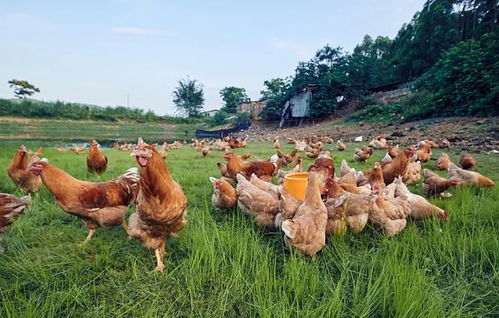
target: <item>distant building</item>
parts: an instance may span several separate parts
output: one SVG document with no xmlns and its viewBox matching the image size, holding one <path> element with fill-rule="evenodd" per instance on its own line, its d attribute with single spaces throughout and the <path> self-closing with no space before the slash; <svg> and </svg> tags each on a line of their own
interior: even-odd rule
<svg viewBox="0 0 499 318">
<path fill-rule="evenodd" d="M 310 102 L 312 97 L 312 93 L 318 90 L 319 86 L 314 84 L 310 84 L 296 92 L 289 100 L 287 100 L 284 106 L 279 127 L 282 128 L 286 120 L 298 119 L 302 119 L 310 116 Z"/>
<path fill-rule="evenodd" d="M 204 117 L 211 117 L 216 116 L 214 115 L 220 111 L 217 109 L 213 109 L 211 110 L 205 111 L 201 113 Z"/>
<path fill-rule="evenodd" d="M 259 120 L 259 115 L 260 113 L 266 105 L 267 101 L 263 100 L 265 101 L 254 101 L 244 102 L 237 105 L 237 111 L 238 113 L 243 112 L 247 112 L 251 114 L 251 118 L 255 120 Z"/>
</svg>

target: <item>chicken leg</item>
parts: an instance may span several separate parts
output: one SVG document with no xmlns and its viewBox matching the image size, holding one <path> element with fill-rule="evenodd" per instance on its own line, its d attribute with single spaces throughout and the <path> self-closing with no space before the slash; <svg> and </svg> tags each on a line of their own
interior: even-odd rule
<svg viewBox="0 0 499 318">
<path fill-rule="evenodd" d="M 96 229 L 90 229 L 88 234 L 86 238 L 81 245 L 84 245 L 90 241 L 90 240 L 96 231 Z"/>
<path fill-rule="evenodd" d="M 128 239 L 131 239 L 131 237 L 129 233 L 129 229 L 127 223 L 126 224 L 125 220 L 123 220 L 122 225 L 123 228 L 128 236 Z"/>
<path fill-rule="evenodd" d="M 164 266 L 163 259 L 165 255 L 165 248 L 166 242 L 164 242 L 159 248 L 155 249 L 155 253 L 157 264 L 156 268 L 153 270 L 156 271 L 163 273 L 164 269 Z"/>
</svg>

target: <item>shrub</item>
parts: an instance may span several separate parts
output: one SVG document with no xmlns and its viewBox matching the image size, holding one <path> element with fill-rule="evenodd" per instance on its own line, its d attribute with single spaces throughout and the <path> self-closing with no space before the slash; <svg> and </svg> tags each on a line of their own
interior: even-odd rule
<svg viewBox="0 0 499 318">
<path fill-rule="evenodd" d="M 150 110 L 145 113 L 143 109 L 129 108 L 121 106 L 115 107 L 102 107 L 92 106 L 70 103 L 65 103 L 60 101 L 54 102 L 46 102 L 28 99 L 16 100 L 0 99 L 0 116 L 15 116 L 31 118 L 60 118 L 78 120 L 86 120 L 90 119 L 114 122 L 121 120 L 134 120 L 140 122 L 146 122 L 163 120 L 175 124 L 193 124 L 207 122 L 206 118 L 197 117 L 186 118 L 167 116 L 159 116 Z"/>
<path fill-rule="evenodd" d="M 499 61 L 496 56 L 499 51 L 499 31 L 483 35 L 480 39 L 464 41 L 452 47 L 442 55 L 441 59 L 415 83 L 421 95 L 431 92 L 420 104 L 427 116 L 470 115 L 499 115 Z"/>
</svg>

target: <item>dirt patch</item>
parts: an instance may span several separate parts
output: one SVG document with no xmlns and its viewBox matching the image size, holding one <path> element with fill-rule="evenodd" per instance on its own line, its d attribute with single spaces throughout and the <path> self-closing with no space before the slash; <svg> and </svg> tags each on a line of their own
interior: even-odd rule
<svg viewBox="0 0 499 318">
<path fill-rule="evenodd" d="M 165 130 L 166 131 L 174 131 L 176 128 L 177 127 L 173 124 L 164 122 L 159 122 L 159 126 Z"/>
<path fill-rule="evenodd" d="M 339 124 L 339 119 L 323 122 L 313 125 L 292 128 L 278 129 L 273 125 L 267 125 L 259 123 L 253 124 L 249 130 L 240 133 L 240 136 L 248 136 L 249 141 L 272 141 L 277 135 L 282 141 L 288 137 L 298 139 L 311 136 L 328 136 L 336 141 L 340 139 L 349 143 L 359 136 L 363 136 L 363 140 L 367 142 L 379 135 L 383 135 L 393 144 L 409 145 L 424 139 L 431 139 L 439 142 L 445 138 L 449 140 L 453 148 L 473 152 L 499 150 L 499 117 L 481 118 L 457 117 L 442 119 L 431 119 L 399 124 L 373 123 L 361 125 L 351 125 Z"/>
<path fill-rule="evenodd" d="M 0 117 L 0 122 L 13 122 L 17 123 L 28 124 L 34 120 L 32 119 L 25 118 L 9 117 Z"/>
</svg>

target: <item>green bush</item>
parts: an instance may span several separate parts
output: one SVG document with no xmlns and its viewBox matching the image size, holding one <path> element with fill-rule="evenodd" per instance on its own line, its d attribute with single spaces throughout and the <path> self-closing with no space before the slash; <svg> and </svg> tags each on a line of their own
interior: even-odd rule
<svg viewBox="0 0 499 318">
<path fill-rule="evenodd" d="M 174 124 L 194 124 L 206 122 L 207 118 L 195 117 L 185 118 L 169 116 L 161 116 L 157 115 L 151 110 L 144 112 L 144 110 L 135 108 L 129 108 L 121 106 L 115 107 L 102 107 L 60 102 L 48 102 L 26 99 L 16 100 L 0 99 L 0 116 L 11 116 L 33 118 L 53 118 L 79 120 L 97 120 L 113 122 L 120 120 L 134 120 L 138 122 L 165 121 Z"/>
<path fill-rule="evenodd" d="M 408 96 L 400 101 L 386 104 L 371 104 L 347 117 L 347 121 L 385 122 L 408 121 L 423 119 L 434 116 L 435 114 L 434 110 L 428 107 L 429 100 L 433 98 L 431 92 L 418 92 Z"/>
<path fill-rule="evenodd" d="M 226 120 L 228 115 L 229 114 L 222 110 L 220 110 L 212 117 L 210 117 L 210 124 L 212 127 L 226 124 Z"/>
<path fill-rule="evenodd" d="M 444 53 L 438 62 L 415 83 L 420 94 L 429 96 L 420 102 L 421 108 L 425 110 L 425 114 L 429 116 L 476 115 L 499 115 L 499 61 L 498 57 L 499 47 L 499 31 L 487 34 L 476 40 L 470 40 L 457 44 Z"/>
<path fill-rule="evenodd" d="M 499 115 L 499 61 L 496 56 L 499 51 L 499 31 L 483 35 L 480 39 L 464 41 L 452 47 L 442 55 L 441 59 L 426 73 L 415 82 L 416 92 L 399 102 L 382 105 L 376 104 L 367 106 L 363 109 L 349 116 L 346 120 L 383 121 L 406 121 L 417 120 L 432 117 L 459 116 L 468 116 L 472 115 L 489 116 Z"/>
<path fill-rule="evenodd" d="M 392 103 L 390 104 L 376 104 L 370 105 L 361 110 L 354 113 L 346 118 L 347 121 L 357 121 L 380 122 L 390 122 L 400 120 L 404 119 L 403 118 L 401 111 L 400 103 Z"/>
</svg>

